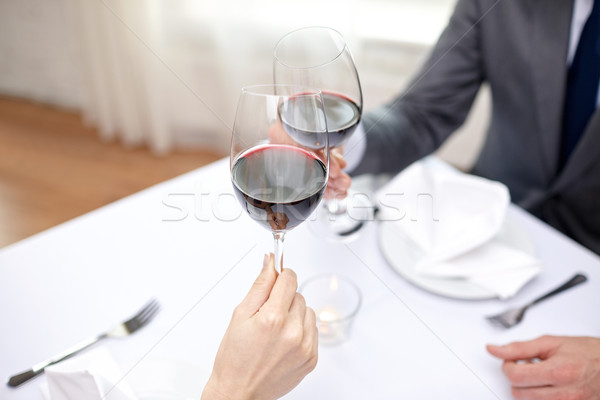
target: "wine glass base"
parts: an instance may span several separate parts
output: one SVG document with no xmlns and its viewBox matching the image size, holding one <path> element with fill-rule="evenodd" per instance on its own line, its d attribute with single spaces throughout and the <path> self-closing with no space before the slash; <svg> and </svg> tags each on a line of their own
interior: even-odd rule
<svg viewBox="0 0 600 400">
<path fill-rule="evenodd" d="M 331 240 L 338 241 L 350 241 L 356 239 L 361 231 L 370 221 L 374 220 L 376 208 L 367 197 L 358 193 L 350 192 L 346 198 L 340 201 L 346 202 L 343 206 L 347 212 L 338 213 L 332 213 L 324 203 L 317 210 L 314 218 L 307 222 L 310 230 L 319 237 L 324 237 Z"/>
</svg>

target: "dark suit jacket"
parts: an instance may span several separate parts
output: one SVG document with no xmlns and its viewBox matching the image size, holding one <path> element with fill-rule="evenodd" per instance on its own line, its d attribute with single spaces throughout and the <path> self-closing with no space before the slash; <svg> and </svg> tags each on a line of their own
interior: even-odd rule
<svg viewBox="0 0 600 400">
<path fill-rule="evenodd" d="M 367 142 L 367 152 L 353 174 L 369 172 L 397 172 L 416 160 L 434 151 L 465 119 L 481 84 L 485 81 L 490 84 L 493 108 L 486 142 L 472 172 L 505 183 L 509 188 L 513 201 L 596 252 L 600 254 L 600 111 L 594 114 L 583 136 L 563 169 L 558 169 L 564 96 L 567 71 L 567 56 L 573 0 L 460 0 L 450 21 L 425 65 L 404 94 L 388 105 L 365 115 L 363 119 Z"/>
</svg>

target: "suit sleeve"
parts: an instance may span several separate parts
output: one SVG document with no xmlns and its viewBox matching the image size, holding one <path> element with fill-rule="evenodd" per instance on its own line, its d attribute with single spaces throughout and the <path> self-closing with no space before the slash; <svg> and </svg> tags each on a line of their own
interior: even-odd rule
<svg viewBox="0 0 600 400">
<path fill-rule="evenodd" d="M 390 103 L 363 116 L 363 125 L 365 130 L 366 148 L 363 158 L 351 174 L 356 175 L 364 173 L 396 173 L 420 158 L 436 150 L 448 136 L 464 122 L 480 86 L 484 79 L 480 44 L 480 26 L 493 11 L 494 1 L 480 0 L 459 0 L 448 25 L 440 37 L 429 58 L 405 92 Z"/>
</svg>

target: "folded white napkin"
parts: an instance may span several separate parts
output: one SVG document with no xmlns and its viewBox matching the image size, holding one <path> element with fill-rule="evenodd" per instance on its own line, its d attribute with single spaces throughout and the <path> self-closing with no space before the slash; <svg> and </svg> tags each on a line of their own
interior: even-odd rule
<svg viewBox="0 0 600 400">
<path fill-rule="evenodd" d="M 102 346 L 50 367 L 46 368 L 47 386 L 42 386 L 42 392 L 47 400 L 133 400 L 137 398 L 134 392 L 125 381 L 123 373 L 108 351 Z"/>
<path fill-rule="evenodd" d="M 500 299 L 506 299 L 516 294 L 520 288 L 541 271 L 542 265 L 538 259 L 524 252 L 495 241 L 491 241 L 467 253 L 444 261 L 430 262 L 422 262 L 417 266 L 422 274 L 435 278 L 446 279 L 465 279 L 496 294 Z"/>
<path fill-rule="evenodd" d="M 419 274 L 440 279 L 464 279 L 491 291 L 501 298 L 511 297 L 527 282 L 541 270 L 541 263 L 533 256 L 494 240 L 504 223 L 507 209 L 510 202 L 509 192 L 503 184 L 442 167 L 433 160 L 429 159 L 414 164 L 390 181 L 379 193 L 380 219 L 392 223 L 403 234 L 397 240 L 408 240 L 419 249 L 421 256 L 414 267 Z"/>
</svg>

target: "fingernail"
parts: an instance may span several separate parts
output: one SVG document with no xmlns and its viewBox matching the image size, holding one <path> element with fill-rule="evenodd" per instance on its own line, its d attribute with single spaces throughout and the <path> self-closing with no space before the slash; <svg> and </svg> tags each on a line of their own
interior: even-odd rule
<svg viewBox="0 0 600 400">
<path fill-rule="evenodd" d="M 269 261 L 270 257 L 269 253 L 265 253 L 264 255 L 263 264 L 263 269 L 264 269 L 269 265 Z"/>
</svg>

